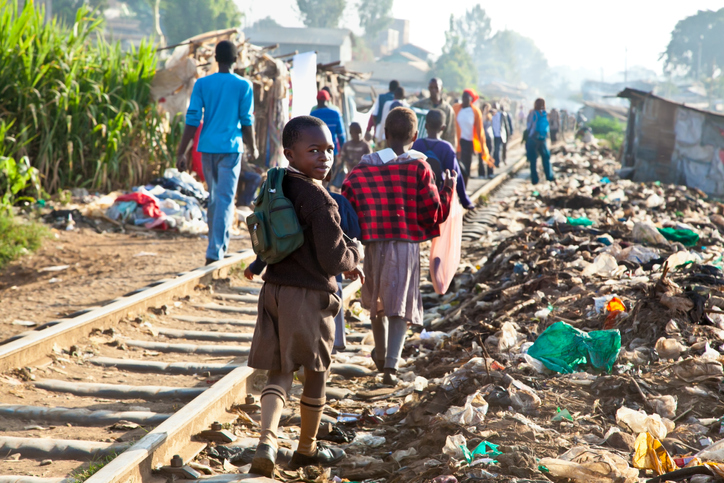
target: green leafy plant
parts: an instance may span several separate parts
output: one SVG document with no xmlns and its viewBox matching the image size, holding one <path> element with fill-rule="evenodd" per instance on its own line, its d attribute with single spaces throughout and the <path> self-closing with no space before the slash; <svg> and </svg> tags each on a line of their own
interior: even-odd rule
<svg viewBox="0 0 724 483">
<path fill-rule="evenodd" d="M 107 190 L 139 184 L 172 163 L 173 155 L 167 147 L 169 133 L 176 130 L 174 123 L 159 114 L 149 92 L 157 63 L 155 49 L 149 42 L 142 42 L 140 46 L 124 53 L 119 43 L 109 44 L 102 35 L 102 20 L 83 6 L 77 10 L 72 26 L 54 19 L 46 23 L 43 11 L 32 2 L 25 2 L 24 8 L 18 9 L 18 0 L 0 0 L 0 63 L 3 67 L 0 77 L 0 117 L 6 120 L 0 152 L 14 150 L 14 157 L 27 156 L 40 175 L 44 189 L 53 193 L 65 187 L 78 186 Z"/>
<path fill-rule="evenodd" d="M 624 140 L 624 136 L 625 124 L 614 119 L 598 116 L 588 122 L 588 125 L 595 136 L 600 139 L 612 149 L 616 151 L 620 150 Z"/>
<path fill-rule="evenodd" d="M 22 256 L 38 249 L 42 245 L 42 241 L 50 236 L 50 232 L 45 225 L 29 221 L 23 222 L 13 216 L 9 212 L 0 213 L 0 269 L 12 261 Z"/>
</svg>

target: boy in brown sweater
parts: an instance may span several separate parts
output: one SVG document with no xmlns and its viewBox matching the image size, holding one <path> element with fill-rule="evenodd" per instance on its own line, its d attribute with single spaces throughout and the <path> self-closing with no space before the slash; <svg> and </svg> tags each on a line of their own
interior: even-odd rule
<svg viewBox="0 0 724 483">
<path fill-rule="evenodd" d="M 301 116 L 291 120 L 284 128 L 282 141 L 285 155 L 290 164 L 283 181 L 283 193 L 294 205 L 300 224 L 305 227 L 303 245 L 280 262 L 268 266 L 263 277 L 265 282 L 259 295 L 258 316 L 248 362 L 250 367 L 269 371 L 268 382 L 261 395 L 261 434 L 250 472 L 272 478 L 277 450 L 277 428 L 295 372 L 304 366 L 305 379 L 303 393 L 300 399 L 301 427 L 298 447 L 290 461 L 293 469 L 309 465 L 332 466 L 346 456 L 344 451 L 315 442 L 326 400 L 325 389 L 335 334 L 334 318 L 341 307 L 335 276 L 343 272 L 349 278 L 365 277 L 357 267 L 361 257 L 356 244 L 343 236 L 337 204 L 318 181 L 323 180 L 331 168 L 334 155 L 334 144 L 331 133 L 322 120 L 308 116 Z"/>
</svg>

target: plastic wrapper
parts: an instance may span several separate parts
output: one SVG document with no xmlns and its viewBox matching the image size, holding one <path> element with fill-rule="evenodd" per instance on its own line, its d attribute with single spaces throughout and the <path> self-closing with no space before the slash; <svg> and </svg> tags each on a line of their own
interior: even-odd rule
<svg viewBox="0 0 724 483">
<path fill-rule="evenodd" d="M 443 418 L 452 423 L 467 426 L 477 426 L 483 422 L 488 410 L 488 404 L 479 392 L 475 392 L 467 397 L 464 407 L 455 406 L 449 407 Z"/>
<path fill-rule="evenodd" d="M 463 210 L 456 195 L 454 194 L 451 201 L 450 213 L 446 221 L 440 225 L 440 236 L 432 239 L 429 258 L 430 262 L 430 279 L 437 294 L 445 294 L 460 264 L 463 220 Z"/>
<path fill-rule="evenodd" d="M 686 350 L 686 349 L 678 340 L 674 339 L 668 339 L 663 337 L 658 339 L 655 345 L 655 349 L 661 359 L 678 359 L 682 352 Z"/>
<path fill-rule="evenodd" d="M 661 234 L 653 223 L 649 222 L 639 222 L 634 225 L 632 235 L 634 240 L 640 243 L 655 245 L 662 244 L 666 245 L 668 242 L 665 237 Z"/>
<path fill-rule="evenodd" d="M 611 371 L 621 349 L 621 337 L 618 330 L 594 331 L 587 333 L 575 328 L 568 324 L 559 321 L 548 327 L 528 350 L 528 355 L 543 362 L 548 369 L 562 373 L 569 373 L 578 372 L 579 367 L 588 364 L 597 369 Z"/>
<path fill-rule="evenodd" d="M 618 409 L 616 416 L 617 424 L 626 426 L 631 429 L 634 433 L 641 433 L 648 432 L 655 438 L 661 440 L 665 439 L 669 430 L 659 414 L 648 415 L 645 411 L 636 411 L 625 406 Z"/>
<path fill-rule="evenodd" d="M 540 465 L 551 475 L 558 478 L 567 478 L 577 483 L 638 483 L 638 470 L 631 468 L 625 460 L 619 456 L 608 451 L 578 446 L 573 448 L 558 458 L 541 458 Z"/>
<path fill-rule="evenodd" d="M 676 470 L 677 466 L 660 441 L 653 437 L 649 432 L 639 434 L 636 440 L 633 461 L 634 468 L 642 469 L 653 470 L 656 475 L 661 475 Z"/>
</svg>

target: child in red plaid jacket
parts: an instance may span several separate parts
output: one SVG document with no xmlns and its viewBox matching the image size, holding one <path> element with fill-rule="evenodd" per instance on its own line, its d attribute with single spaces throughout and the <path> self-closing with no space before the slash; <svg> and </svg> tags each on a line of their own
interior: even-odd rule
<svg viewBox="0 0 724 483">
<path fill-rule="evenodd" d="M 349 174 L 343 184 L 342 193 L 351 203 L 358 215 L 365 249 L 364 271 L 368 276 L 362 290 L 362 306 L 370 310 L 375 347 L 372 355 L 379 371 L 384 372 L 383 382 L 391 386 L 397 383 L 396 374 L 404 343 L 408 323 L 421 325 L 423 308 L 419 289 L 420 277 L 420 256 L 419 243 L 440 235 L 439 226 L 448 216 L 457 174 L 446 171 L 443 189 L 438 193 L 433 173 L 423 154 L 410 149 L 417 137 L 417 116 L 410 109 L 399 107 L 389 112 L 385 125 L 387 149 L 364 156 L 361 161 Z"/>
</svg>

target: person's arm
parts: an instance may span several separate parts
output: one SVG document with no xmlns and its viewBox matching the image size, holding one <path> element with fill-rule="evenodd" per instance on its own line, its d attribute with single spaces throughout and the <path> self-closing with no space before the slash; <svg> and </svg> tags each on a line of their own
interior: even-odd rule
<svg viewBox="0 0 724 483">
<path fill-rule="evenodd" d="M 177 160 L 176 165 L 178 170 L 182 172 L 191 168 L 191 164 L 187 158 L 186 153 L 188 151 L 190 143 L 194 140 L 197 129 L 201 122 L 203 114 L 203 101 L 201 93 L 201 82 L 196 82 L 193 88 L 186 116 L 186 124 L 181 141 L 177 148 Z"/>
<path fill-rule="evenodd" d="M 321 267 L 327 274 L 334 275 L 354 270 L 361 260 L 361 254 L 355 245 L 345 240 L 340 224 L 341 219 L 336 205 L 325 204 L 311 211 L 304 220 L 312 233 L 316 255 Z"/>
<path fill-rule="evenodd" d="M 346 142 L 346 135 L 344 127 L 344 122 L 340 113 L 337 111 L 337 123 L 336 130 L 337 138 L 340 150 Z"/>
<path fill-rule="evenodd" d="M 442 190 L 438 191 L 432 172 L 429 167 L 420 163 L 418 169 L 418 189 L 417 202 L 418 220 L 421 225 L 427 227 L 433 227 L 445 221 L 449 215 L 451 200 L 453 193 L 452 187 L 455 182 L 453 176 L 457 177 L 457 173 L 454 174 L 448 170 L 445 171 L 445 180 Z"/>
<path fill-rule="evenodd" d="M 267 265 L 266 262 L 262 261 L 258 255 L 254 261 L 244 270 L 244 275 L 247 279 L 252 280 L 254 275 L 260 275 L 261 273 Z"/>
<path fill-rule="evenodd" d="M 456 172 L 457 176 L 456 191 L 462 206 L 467 210 L 471 210 L 475 208 L 475 204 L 471 200 L 466 191 L 466 187 L 464 182 L 464 178 L 454 151 L 452 149 L 448 154 L 448 158 L 453 160 L 450 164 L 452 167 L 451 171 Z"/>
<path fill-rule="evenodd" d="M 446 113 L 446 125 L 443 138 L 451 144 L 453 148 L 453 150 L 457 150 L 457 123 L 455 111 L 453 110 L 452 106 L 449 106 Z"/>
<path fill-rule="evenodd" d="M 254 129 L 254 111 L 253 88 L 250 82 L 247 81 L 247 90 L 240 96 L 239 111 L 239 121 L 241 125 L 242 139 L 245 146 L 252 155 L 253 159 L 257 159 L 259 157 L 259 153 L 256 144 Z"/>
</svg>

